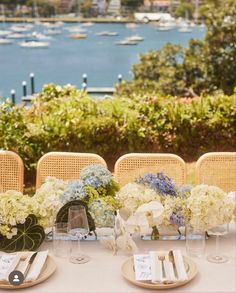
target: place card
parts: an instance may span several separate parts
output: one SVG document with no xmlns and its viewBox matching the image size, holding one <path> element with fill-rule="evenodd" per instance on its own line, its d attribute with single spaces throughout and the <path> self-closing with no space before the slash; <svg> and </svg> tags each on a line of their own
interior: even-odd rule
<svg viewBox="0 0 236 293">
<path fill-rule="evenodd" d="M 147 254 L 137 254 L 139 255 L 134 255 L 134 263 L 135 279 L 141 281 L 147 280 L 151 280 L 151 265 L 150 256 Z"/>
</svg>

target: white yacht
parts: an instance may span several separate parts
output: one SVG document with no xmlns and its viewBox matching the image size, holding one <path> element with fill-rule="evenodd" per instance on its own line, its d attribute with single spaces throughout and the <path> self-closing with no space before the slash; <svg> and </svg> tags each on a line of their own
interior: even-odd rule
<svg viewBox="0 0 236 293">
<path fill-rule="evenodd" d="M 6 30 L 0 30 L 0 37 L 3 37 L 9 35 L 11 32 L 12 31 Z"/>
<path fill-rule="evenodd" d="M 98 36 L 118 36 L 118 33 L 117 32 L 109 31 L 102 31 L 95 34 Z"/>
<path fill-rule="evenodd" d="M 24 41 L 19 43 L 18 42 L 19 46 L 26 48 L 47 48 L 51 45 L 49 44 L 51 43 L 47 42 L 32 40 L 28 40 Z"/>
<path fill-rule="evenodd" d="M 82 28 L 79 26 L 70 26 L 72 27 L 63 28 L 66 30 L 72 33 L 83 33 L 87 32 L 87 30 L 83 28 Z"/>
<path fill-rule="evenodd" d="M 53 29 L 49 29 L 43 32 L 47 35 L 58 35 L 62 33 L 62 31 L 60 30 Z"/>
<path fill-rule="evenodd" d="M 9 39 L 23 39 L 27 37 L 27 35 L 22 33 L 12 33 L 7 36 Z"/>
<path fill-rule="evenodd" d="M 9 28 L 12 30 L 12 31 L 17 33 L 26 32 L 32 29 L 33 27 L 33 25 L 31 24 L 16 24 L 18 25 L 14 25 Z"/>
<path fill-rule="evenodd" d="M 116 45 L 136 45 L 140 42 L 136 41 L 133 41 L 125 39 L 118 42 L 115 42 Z"/>
<path fill-rule="evenodd" d="M 38 40 L 52 40 L 52 37 L 50 36 L 48 36 L 42 33 L 35 31 L 33 33 L 32 31 L 32 36 Z"/>
<path fill-rule="evenodd" d="M 144 40 L 144 38 L 138 35 L 134 35 L 126 38 L 124 39 L 132 42 L 140 42 Z"/>
<path fill-rule="evenodd" d="M 0 38 L 0 45 L 6 45 L 11 44 L 14 42 L 12 40 L 4 38 Z"/>
</svg>

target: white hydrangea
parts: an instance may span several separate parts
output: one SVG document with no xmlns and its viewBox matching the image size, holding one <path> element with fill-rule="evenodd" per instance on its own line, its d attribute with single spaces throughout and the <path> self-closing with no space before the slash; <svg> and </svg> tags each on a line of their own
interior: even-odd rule
<svg viewBox="0 0 236 293">
<path fill-rule="evenodd" d="M 187 200 L 187 207 L 190 212 L 190 223 L 194 228 L 204 230 L 206 231 L 213 227 L 230 222 L 233 217 L 234 207 L 232 201 L 227 200 L 227 195 L 224 191 L 219 188 L 215 186 L 199 185 L 192 189 L 190 195 Z"/>
<path fill-rule="evenodd" d="M 58 179 L 54 177 L 47 177 L 44 184 L 37 190 L 33 198 L 32 197 L 33 203 L 33 214 L 35 214 L 38 219 L 38 223 L 44 227 L 45 228 L 52 226 L 52 225 L 55 220 L 56 215 L 62 205 L 60 198 L 62 194 L 63 194 L 68 183 L 62 180 Z"/>
<path fill-rule="evenodd" d="M 0 219 L 0 234 L 7 237 L 9 239 L 10 239 L 15 235 L 17 234 L 17 229 L 15 226 L 18 224 L 23 224 L 25 221 L 28 215 L 32 213 L 32 205 L 33 207 L 32 201 L 30 197 L 19 192 L 11 190 L 10 190 L 0 194 L 0 212 L 1 210 Z"/>
<path fill-rule="evenodd" d="M 120 190 L 117 194 L 117 198 L 120 203 L 122 207 L 124 207 L 128 210 L 130 215 L 134 214 L 138 207 L 145 203 L 148 203 L 152 201 L 160 201 L 160 197 L 158 193 L 152 189 L 146 187 L 146 186 L 135 183 L 129 183 L 120 189 Z"/>
</svg>

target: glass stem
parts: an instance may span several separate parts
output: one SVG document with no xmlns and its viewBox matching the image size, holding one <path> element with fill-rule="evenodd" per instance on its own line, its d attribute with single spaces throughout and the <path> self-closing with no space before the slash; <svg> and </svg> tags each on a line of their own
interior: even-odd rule
<svg viewBox="0 0 236 293">
<path fill-rule="evenodd" d="M 219 241 L 220 241 L 219 235 L 216 235 L 216 242 L 215 253 L 217 257 L 219 254 L 219 243 L 220 245 Z"/>
</svg>

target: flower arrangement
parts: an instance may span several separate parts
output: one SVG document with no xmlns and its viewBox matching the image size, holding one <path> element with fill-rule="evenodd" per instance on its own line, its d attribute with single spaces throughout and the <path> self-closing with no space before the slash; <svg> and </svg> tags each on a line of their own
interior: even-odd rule
<svg viewBox="0 0 236 293">
<path fill-rule="evenodd" d="M 77 204 L 83 204 L 86 208 L 89 220 L 91 231 L 96 227 L 110 226 L 114 225 L 114 216 L 119 206 L 118 202 L 115 198 L 115 194 L 119 187 L 112 179 L 112 175 L 103 165 L 88 165 L 81 171 L 81 175 L 79 179 L 71 182 L 65 181 L 52 177 L 47 177 L 44 184 L 38 189 L 33 197 L 31 197 L 15 191 L 10 191 L 0 194 L 0 250 L 9 251 L 31 249 L 36 249 L 42 242 L 45 237 L 44 229 L 51 227 L 56 220 L 60 221 L 59 215 L 64 216 L 63 220 L 67 220 L 64 212 L 70 205 Z M 20 241 L 23 237 L 28 237 L 29 241 Z M 25 247 L 21 245 L 20 242 L 25 243 Z M 18 242 L 15 247 L 11 244 Z"/>
<path fill-rule="evenodd" d="M 154 229 L 151 233 L 155 233 L 158 240 L 158 229 L 163 228 L 168 228 L 173 227 L 179 231 L 179 227 L 184 227 L 187 223 L 196 228 L 202 229 L 206 231 L 210 228 L 221 224 L 230 222 L 235 216 L 235 197 L 229 196 L 222 190 L 216 186 L 199 185 L 195 187 L 189 186 L 177 186 L 174 181 L 161 172 L 156 174 L 148 173 L 136 179 L 134 183 L 129 183 L 120 189 L 117 194 L 117 198 L 121 206 L 120 211 L 120 216 L 125 222 L 125 230 L 133 234 L 138 233 L 142 235 L 147 227 Z M 140 218 L 140 211 L 144 212 Z"/>
</svg>

